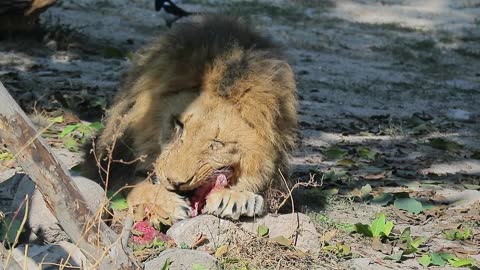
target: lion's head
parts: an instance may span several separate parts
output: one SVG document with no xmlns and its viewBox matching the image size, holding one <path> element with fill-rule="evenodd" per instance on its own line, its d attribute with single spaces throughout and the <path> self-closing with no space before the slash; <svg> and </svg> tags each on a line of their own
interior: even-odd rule
<svg viewBox="0 0 480 270">
<path fill-rule="evenodd" d="M 175 118 L 176 126 L 172 141 L 164 148 L 155 165 L 155 171 L 160 180 L 170 184 L 174 189 L 184 191 L 196 189 L 211 180 L 212 176 L 221 171 L 229 177 L 229 185 L 251 185 L 247 188 L 253 192 L 262 191 L 271 179 L 286 151 L 292 144 L 292 136 L 296 123 L 295 87 L 292 70 L 288 64 L 279 60 L 273 60 L 264 54 L 248 52 L 241 50 L 233 50 L 230 54 L 216 60 L 205 75 L 200 96 L 193 101 L 183 113 Z"/>
</svg>

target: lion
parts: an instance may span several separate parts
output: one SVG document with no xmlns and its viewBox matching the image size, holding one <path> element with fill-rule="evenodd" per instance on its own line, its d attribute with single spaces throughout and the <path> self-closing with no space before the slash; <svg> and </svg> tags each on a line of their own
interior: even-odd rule
<svg viewBox="0 0 480 270">
<path fill-rule="evenodd" d="M 239 19 L 216 15 L 202 15 L 191 21 L 179 24 L 159 39 L 137 53 L 111 109 L 107 112 L 104 131 L 96 138 L 93 151 L 89 151 L 86 158 L 87 176 L 103 179 L 105 185 L 118 188 L 126 184 L 133 185 L 127 196 L 129 206 L 147 205 L 145 211 L 173 222 L 203 213 L 212 214 L 223 218 L 238 219 L 242 216 L 262 215 L 266 212 L 268 195 L 272 187 L 284 185 L 280 177 L 288 172 L 288 157 L 295 144 L 297 124 L 297 103 L 294 73 L 278 46 L 269 39 L 261 35 Z M 156 181 L 144 180 L 147 175 Z"/>
</svg>

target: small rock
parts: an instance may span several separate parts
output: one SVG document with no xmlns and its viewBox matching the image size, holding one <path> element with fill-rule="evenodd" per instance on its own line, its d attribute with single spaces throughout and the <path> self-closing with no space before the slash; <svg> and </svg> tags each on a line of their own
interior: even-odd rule
<svg viewBox="0 0 480 270">
<path fill-rule="evenodd" d="M 13 259 L 21 266 L 27 265 L 27 269 L 37 269 L 50 270 L 59 269 L 59 264 L 72 267 L 66 267 L 62 269 L 84 269 L 87 264 L 86 258 L 75 244 L 64 241 L 54 244 L 43 245 L 29 244 L 28 249 L 27 256 L 25 256 L 25 245 L 19 245 L 13 252 Z M 69 257 L 68 264 L 65 263 Z"/>
<path fill-rule="evenodd" d="M 169 259 L 170 264 L 168 269 L 173 270 L 191 270 L 193 265 L 197 265 L 202 267 L 205 269 L 220 269 L 217 260 L 212 256 L 205 252 L 195 250 L 183 249 L 170 249 L 163 252 L 157 257 L 149 261 L 145 262 L 144 266 L 144 270 L 154 270 L 163 269 L 167 259 Z"/>
<path fill-rule="evenodd" d="M 320 246 L 319 235 L 309 217 L 301 213 L 294 214 L 274 215 L 270 214 L 264 217 L 252 219 L 250 218 L 239 223 L 239 227 L 233 222 L 209 215 L 201 215 L 194 218 L 181 221 L 176 223 L 167 231 L 167 235 L 174 239 L 178 246 L 184 244 L 190 247 L 202 236 L 207 239 L 199 249 L 201 250 L 208 248 L 211 250 L 222 245 L 229 244 L 233 238 L 232 236 L 241 237 L 245 236 L 249 233 L 257 235 L 258 225 L 266 225 L 269 229 L 269 237 L 274 238 L 280 236 L 289 238 L 297 232 L 296 239 L 296 247 L 303 251 L 317 252 L 320 251 Z"/>
<path fill-rule="evenodd" d="M 359 258 L 355 259 L 349 260 L 342 264 L 348 269 L 355 270 L 362 270 L 366 269 L 379 270 L 389 269 L 389 268 L 378 264 L 374 264 L 371 258 Z"/>
<path fill-rule="evenodd" d="M 16 173 L 15 174 L 15 169 L 9 169 L 11 170 L 7 170 L 0 172 L 0 200 L 3 201 L 11 201 L 14 199 L 15 195 L 15 190 L 17 190 L 19 184 L 24 176 L 24 174 Z M 5 209 L 1 210 L 7 211 L 9 211 Z"/>
<path fill-rule="evenodd" d="M 447 111 L 447 117 L 451 120 L 463 122 L 470 122 L 474 121 L 474 113 L 459 109 L 451 109 Z"/>
<path fill-rule="evenodd" d="M 49 41 L 44 45 L 48 48 L 53 51 L 56 51 L 58 48 L 57 42 L 55 40 L 51 40 Z"/>
<path fill-rule="evenodd" d="M 175 223 L 166 233 L 169 237 L 173 238 L 178 246 L 185 244 L 190 247 L 203 235 L 207 240 L 198 249 L 202 250 L 206 248 L 214 249 L 219 246 L 229 243 L 232 235 L 236 233 L 239 234 L 243 232 L 238 229 L 233 222 L 210 215 L 201 215 L 194 218 L 188 219 Z"/>
<path fill-rule="evenodd" d="M 463 190 L 459 191 L 455 190 L 444 189 L 442 190 L 437 190 L 436 194 L 445 198 L 445 203 L 454 204 L 455 206 L 451 209 L 468 209 L 474 204 L 480 201 L 480 191 L 476 190 Z"/>
<path fill-rule="evenodd" d="M 277 215 L 269 214 L 264 217 L 253 219 L 248 222 L 242 222 L 241 227 L 247 231 L 249 231 L 256 235 L 259 225 L 266 225 L 269 229 L 269 238 L 274 238 L 280 236 L 282 236 L 288 239 L 296 233 L 296 247 L 302 251 L 319 252 L 321 247 L 319 239 L 320 236 L 310 218 L 304 214 L 300 213 L 289 214 Z"/>
<path fill-rule="evenodd" d="M 350 260 L 344 265 L 348 265 L 348 269 L 357 270 L 364 270 L 371 269 L 372 265 L 371 266 L 372 260 L 369 258 L 358 258 Z"/>
<path fill-rule="evenodd" d="M 10 209 L 15 212 L 21 205 L 26 195 L 29 195 L 30 200 L 29 205 L 29 214 L 27 222 L 27 227 L 31 229 L 31 235 L 27 238 L 31 241 L 37 241 L 56 242 L 68 240 L 69 238 L 65 232 L 61 228 L 55 217 L 46 206 L 42 195 L 39 190 L 35 188 L 34 182 L 26 175 L 25 175 L 20 182 Z M 96 212 L 101 205 L 104 195 L 104 191 L 98 184 L 91 180 L 80 176 L 72 177 L 80 192 L 84 197 L 88 206 L 89 206 L 92 211 Z M 21 218 L 24 212 L 24 208 L 19 214 Z"/>
</svg>

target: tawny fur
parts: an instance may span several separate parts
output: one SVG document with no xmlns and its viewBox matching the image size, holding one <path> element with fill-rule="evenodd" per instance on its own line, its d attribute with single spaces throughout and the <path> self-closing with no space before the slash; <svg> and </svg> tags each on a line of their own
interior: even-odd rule
<svg viewBox="0 0 480 270">
<path fill-rule="evenodd" d="M 95 154 L 104 168 L 108 165 L 106 159 L 114 143 L 113 160 L 130 161 L 145 155 L 144 161 L 130 164 L 112 162 L 108 173 L 109 185 L 118 187 L 127 183 L 134 184 L 134 175 L 154 171 L 161 184 L 146 188 L 142 185 L 142 192 L 132 191 L 129 200 L 137 204 L 148 201 L 151 193 L 158 197 L 170 190 L 192 190 L 206 182 L 215 170 L 226 167 L 233 168 L 234 173 L 229 188 L 234 191 L 266 194 L 272 185 L 283 186 L 279 173 L 287 174 L 288 154 L 294 145 L 297 122 L 296 105 L 296 89 L 293 71 L 274 44 L 235 19 L 210 15 L 199 18 L 196 22 L 181 24 L 147 48 L 139 52 L 115 101 L 107 116 L 105 128 L 96 141 Z M 88 155 L 85 167 L 95 168 L 93 155 Z M 165 206 L 164 211 L 172 215 L 169 205 L 172 200 L 165 200 L 160 204 Z M 97 178 L 106 179 L 106 173 L 97 174 L 98 170 L 92 169 Z M 175 120 L 183 126 L 183 131 L 175 128 Z"/>
</svg>

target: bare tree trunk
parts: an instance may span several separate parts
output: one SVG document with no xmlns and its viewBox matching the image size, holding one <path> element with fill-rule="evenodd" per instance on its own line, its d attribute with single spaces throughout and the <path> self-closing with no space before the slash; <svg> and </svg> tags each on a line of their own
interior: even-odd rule
<svg viewBox="0 0 480 270">
<path fill-rule="evenodd" d="M 0 81 L 0 138 L 11 153 L 15 155 L 16 160 L 35 183 L 42 194 L 47 205 L 57 219 L 62 228 L 79 247 L 86 256 L 89 262 L 97 268 L 114 269 L 132 269 L 139 266 L 126 253 L 121 244 L 121 239 L 102 221 L 91 212 L 63 164 L 54 156 L 46 142 L 42 138 L 26 115 L 10 95 Z"/>
</svg>

